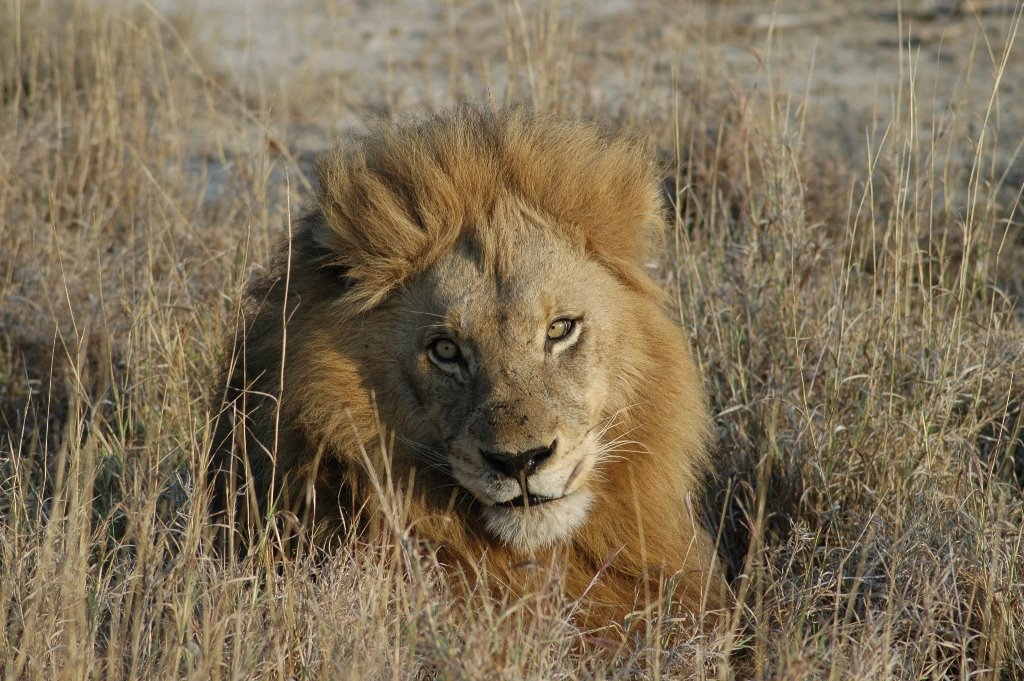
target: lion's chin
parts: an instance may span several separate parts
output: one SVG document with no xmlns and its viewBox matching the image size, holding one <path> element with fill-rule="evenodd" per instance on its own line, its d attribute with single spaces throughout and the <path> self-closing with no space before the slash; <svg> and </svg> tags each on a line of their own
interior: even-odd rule
<svg viewBox="0 0 1024 681">
<path fill-rule="evenodd" d="M 549 500 L 539 505 L 496 505 L 485 507 L 482 512 L 486 529 L 502 542 L 522 551 L 530 552 L 552 545 L 566 538 L 584 522 L 593 499 L 593 492 L 584 488 L 555 500 Z"/>
</svg>

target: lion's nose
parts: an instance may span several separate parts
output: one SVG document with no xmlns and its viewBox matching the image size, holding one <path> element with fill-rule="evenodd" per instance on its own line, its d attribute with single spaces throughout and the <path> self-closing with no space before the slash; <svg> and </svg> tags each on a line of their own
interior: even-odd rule
<svg viewBox="0 0 1024 681">
<path fill-rule="evenodd" d="M 480 450 L 482 457 L 490 466 L 500 473 L 510 478 L 517 479 L 530 476 L 544 464 L 556 451 L 557 439 L 549 445 L 540 447 L 517 453 L 510 453 L 487 451 Z"/>
</svg>

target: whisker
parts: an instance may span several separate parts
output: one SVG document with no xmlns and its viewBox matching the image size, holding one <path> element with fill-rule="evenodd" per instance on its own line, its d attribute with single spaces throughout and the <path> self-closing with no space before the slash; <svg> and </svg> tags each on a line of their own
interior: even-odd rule
<svg viewBox="0 0 1024 681">
<path fill-rule="evenodd" d="M 428 316 L 439 317 L 437 318 L 445 319 L 446 315 L 429 311 L 423 310 L 409 309 L 407 311 L 413 314 L 418 314 Z"/>
<path fill-rule="evenodd" d="M 635 403 L 623 407 L 613 412 L 606 417 L 602 423 L 598 423 L 588 431 L 588 434 L 600 429 L 596 436 L 599 439 L 603 438 L 611 429 L 620 425 L 623 421 L 618 417 L 639 404 Z M 635 426 L 622 435 L 627 435 L 640 426 Z"/>
</svg>

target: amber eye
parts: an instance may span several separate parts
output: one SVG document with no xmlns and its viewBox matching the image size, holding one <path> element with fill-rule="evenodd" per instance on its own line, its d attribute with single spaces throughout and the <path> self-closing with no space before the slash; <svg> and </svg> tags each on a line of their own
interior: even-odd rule
<svg viewBox="0 0 1024 681">
<path fill-rule="evenodd" d="M 547 329 L 546 335 L 549 340 L 557 341 L 566 338 L 573 330 L 575 325 L 575 321 L 570 319 L 560 319 L 551 323 Z"/>
<path fill-rule="evenodd" d="M 461 353 L 457 344 L 448 338 L 441 338 L 434 341 L 430 346 L 430 350 L 436 359 L 443 362 L 453 362 L 459 357 Z"/>
</svg>

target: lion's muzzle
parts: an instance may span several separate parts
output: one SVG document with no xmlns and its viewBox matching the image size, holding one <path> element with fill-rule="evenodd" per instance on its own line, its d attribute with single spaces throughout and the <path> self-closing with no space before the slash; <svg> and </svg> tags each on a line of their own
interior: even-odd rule
<svg viewBox="0 0 1024 681">
<path fill-rule="evenodd" d="M 509 453 L 481 450 L 481 455 L 484 461 L 499 473 L 517 481 L 532 475 L 552 457 L 557 447 L 557 438 L 548 445 L 530 449 L 525 451 Z"/>
</svg>

